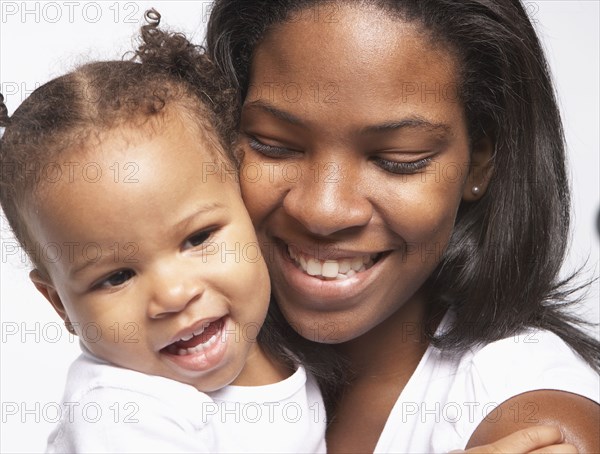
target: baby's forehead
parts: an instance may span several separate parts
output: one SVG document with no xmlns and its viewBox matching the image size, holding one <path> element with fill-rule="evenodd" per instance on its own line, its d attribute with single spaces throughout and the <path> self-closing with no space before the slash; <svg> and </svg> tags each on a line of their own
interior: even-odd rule
<svg viewBox="0 0 600 454">
<path fill-rule="evenodd" d="M 153 237 L 151 245 L 168 235 L 176 218 L 182 218 L 197 210 L 198 205 L 213 205 L 217 203 L 235 210 L 241 203 L 234 166 L 227 165 L 217 149 L 218 144 L 197 129 L 180 122 L 166 122 L 156 129 L 127 126 L 89 136 L 83 146 L 70 148 L 62 157 L 61 162 L 54 163 L 53 169 L 47 168 L 45 178 L 25 209 L 25 222 L 36 228 L 31 232 L 37 241 L 57 243 L 75 241 L 80 243 L 111 244 L 117 241 L 146 241 L 146 237 Z"/>
<path fill-rule="evenodd" d="M 78 159 L 88 163 L 101 160 L 108 149 L 112 151 L 119 150 L 126 159 L 130 151 L 141 145 L 150 143 L 160 138 L 167 142 L 171 141 L 173 145 L 164 147 L 164 159 L 166 160 L 181 147 L 182 132 L 189 143 L 195 145 L 194 149 L 203 159 L 211 162 L 218 161 L 231 162 L 230 153 L 225 149 L 209 120 L 183 112 L 166 113 L 164 115 L 126 119 L 110 128 L 91 128 L 85 132 L 79 132 L 72 142 L 63 148 L 62 159 Z"/>
<path fill-rule="evenodd" d="M 179 178 L 198 181 L 193 184 L 201 185 L 208 176 L 216 174 L 236 174 L 235 166 L 228 157 L 217 137 L 204 126 L 185 118 L 167 117 L 142 121 L 133 120 L 109 129 L 91 129 L 64 143 L 61 152 L 32 167 L 38 184 L 30 200 L 33 204 L 46 203 L 51 198 L 61 197 L 76 189 L 94 194 L 99 190 L 109 192 L 115 184 L 129 183 L 128 190 L 133 191 L 140 185 L 171 187 Z"/>
</svg>

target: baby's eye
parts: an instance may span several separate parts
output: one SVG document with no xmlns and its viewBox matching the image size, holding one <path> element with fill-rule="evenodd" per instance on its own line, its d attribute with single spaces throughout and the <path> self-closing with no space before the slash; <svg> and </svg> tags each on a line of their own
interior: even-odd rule
<svg viewBox="0 0 600 454">
<path fill-rule="evenodd" d="M 199 232 L 189 237 L 185 242 L 183 247 L 184 249 L 193 248 L 198 246 L 206 242 L 211 235 L 213 231 L 205 231 Z"/>
<path fill-rule="evenodd" d="M 134 270 L 127 269 L 123 269 L 125 270 L 120 270 L 112 274 L 94 286 L 95 288 L 102 289 L 108 289 L 120 286 L 132 278 L 135 274 Z"/>
</svg>

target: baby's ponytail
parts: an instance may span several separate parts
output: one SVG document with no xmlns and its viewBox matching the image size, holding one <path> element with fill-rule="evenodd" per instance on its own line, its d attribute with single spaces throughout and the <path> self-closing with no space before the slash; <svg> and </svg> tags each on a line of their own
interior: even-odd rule
<svg viewBox="0 0 600 454">
<path fill-rule="evenodd" d="M 141 27 L 140 37 L 141 43 L 134 52 L 132 61 L 139 62 L 150 71 L 163 73 L 174 79 L 184 83 L 202 102 L 210 107 L 214 125 L 226 149 L 231 144 L 235 139 L 235 133 L 238 120 L 237 99 L 237 92 L 201 46 L 193 44 L 184 34 L 172 32 L 159 28 L 161 21 L 161 14 L 153 8 L 146 11 L 144 16 L 147 24 Z"/>
<path fill-rule="evenodd" d="M 159 68 L 173 75 L 177 75 L 185 79 L 189 79 L 196 69 L 199 57 L 203 56 L 203 50 L 201 46 L 193 45 L 182 33 L 172 33 L 159 29 L 161 18 L 161 14 L 153 8 L 146 11 L 144 15 L 147 24 L 141 27 L 141 40 L 142 42 L 136 51 L 134 59 L 140 61 L 142 64 Z"/>
<path fill-rule="evenodd" d="M 10 122 L 10 119 L 8 114 L 8 110 L 4 102 L 4 98 L 2 94 L 0 92 L 0 127 L 4 127 L 4 128 L 8 126 Z"/>
</svg>

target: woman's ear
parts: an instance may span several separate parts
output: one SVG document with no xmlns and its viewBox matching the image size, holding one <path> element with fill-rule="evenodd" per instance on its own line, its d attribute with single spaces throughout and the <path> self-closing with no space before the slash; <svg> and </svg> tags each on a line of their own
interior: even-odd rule
<svg viewBox="0 0 600 454">
<path fill-rule="evenodd" d="M 495 146 L 491 137 L 485 135 L 473 143 L 471 154 L 471 158 L 469 172 L 463 191 L 463 200 L 471 202 L 480 199 L 487 189 L 493 171 L 493 167 L 492 163 Z"/>
<path fill-rule="evenodd" d="M 72 325 L 60 297 L 52 284 L 51 280 L 45 276 L 46 275 L 39 270 L 34 268 L 29 275 L 30 279 L 38 291 L 47 299 L 64 322 L 68 330 L 72 333 Z"/>
</svg>

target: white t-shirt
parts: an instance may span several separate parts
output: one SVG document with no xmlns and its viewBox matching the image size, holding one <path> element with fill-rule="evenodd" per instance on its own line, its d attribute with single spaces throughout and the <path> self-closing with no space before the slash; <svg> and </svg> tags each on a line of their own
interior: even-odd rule
<svg viewBox="0 0 600 454">
<path fill-rule="evenodd" d="M 394 406 L 376 446 L 375 453 L 446 453 L 453 449 L 464 448 L 478 425 L 489 414 L 490 422 L 501 416 L 491 411 L 506 400 L 524 392 L 546 389 L 567 391 L 600 402 L 600 376 L 564 342 L 556 335 L 547 331 L 530 329 L 519 335 L 474 348 L 460 356 L 444 352 L 432 346 L 427 349 L 419 364 Z M 509 410 L 521 418 L 526 417 L 535 420 L 536 408 L 534 403 Z M 440 325 L 439 332 L 452 321 L 452 314 L 448 313 Z"/>
<path fill-rule="evenodd" d="M 48 439 L 47 453 L 117 452 L 121 453 L 226 452 L 325 452 L 325 417 L 322 396 L 315 382 L 301 366 L 287 379 L 272 385 L 249 387 L 230 386 L 210 395 L 198 391 L 192 386 L 162 377 L 149 375 L 115 366 L 99 359 L 85 351 L 70 367 L 63 399 L 62 417 Z M 256 419 L 257 408 L 273 409 L 267 418 Z M 313 408 L 323 411 L 322 417 L 315 419 Z M 299 419 L 294 410 L 301 414 Z"/>
<path fill-rule="evenodd" d="M 316 381 L 300 367 L 297 372 L 286 380 L 272 385 L 251 387 L 229 386 L 209 394 L 215 400 L 209 413 L 214 414 L 213 419 L 220 450 L 224 452 L 298 453 L 326 452 L 325 439 L 326 416 L 324 404 Z"/>
</svg>

